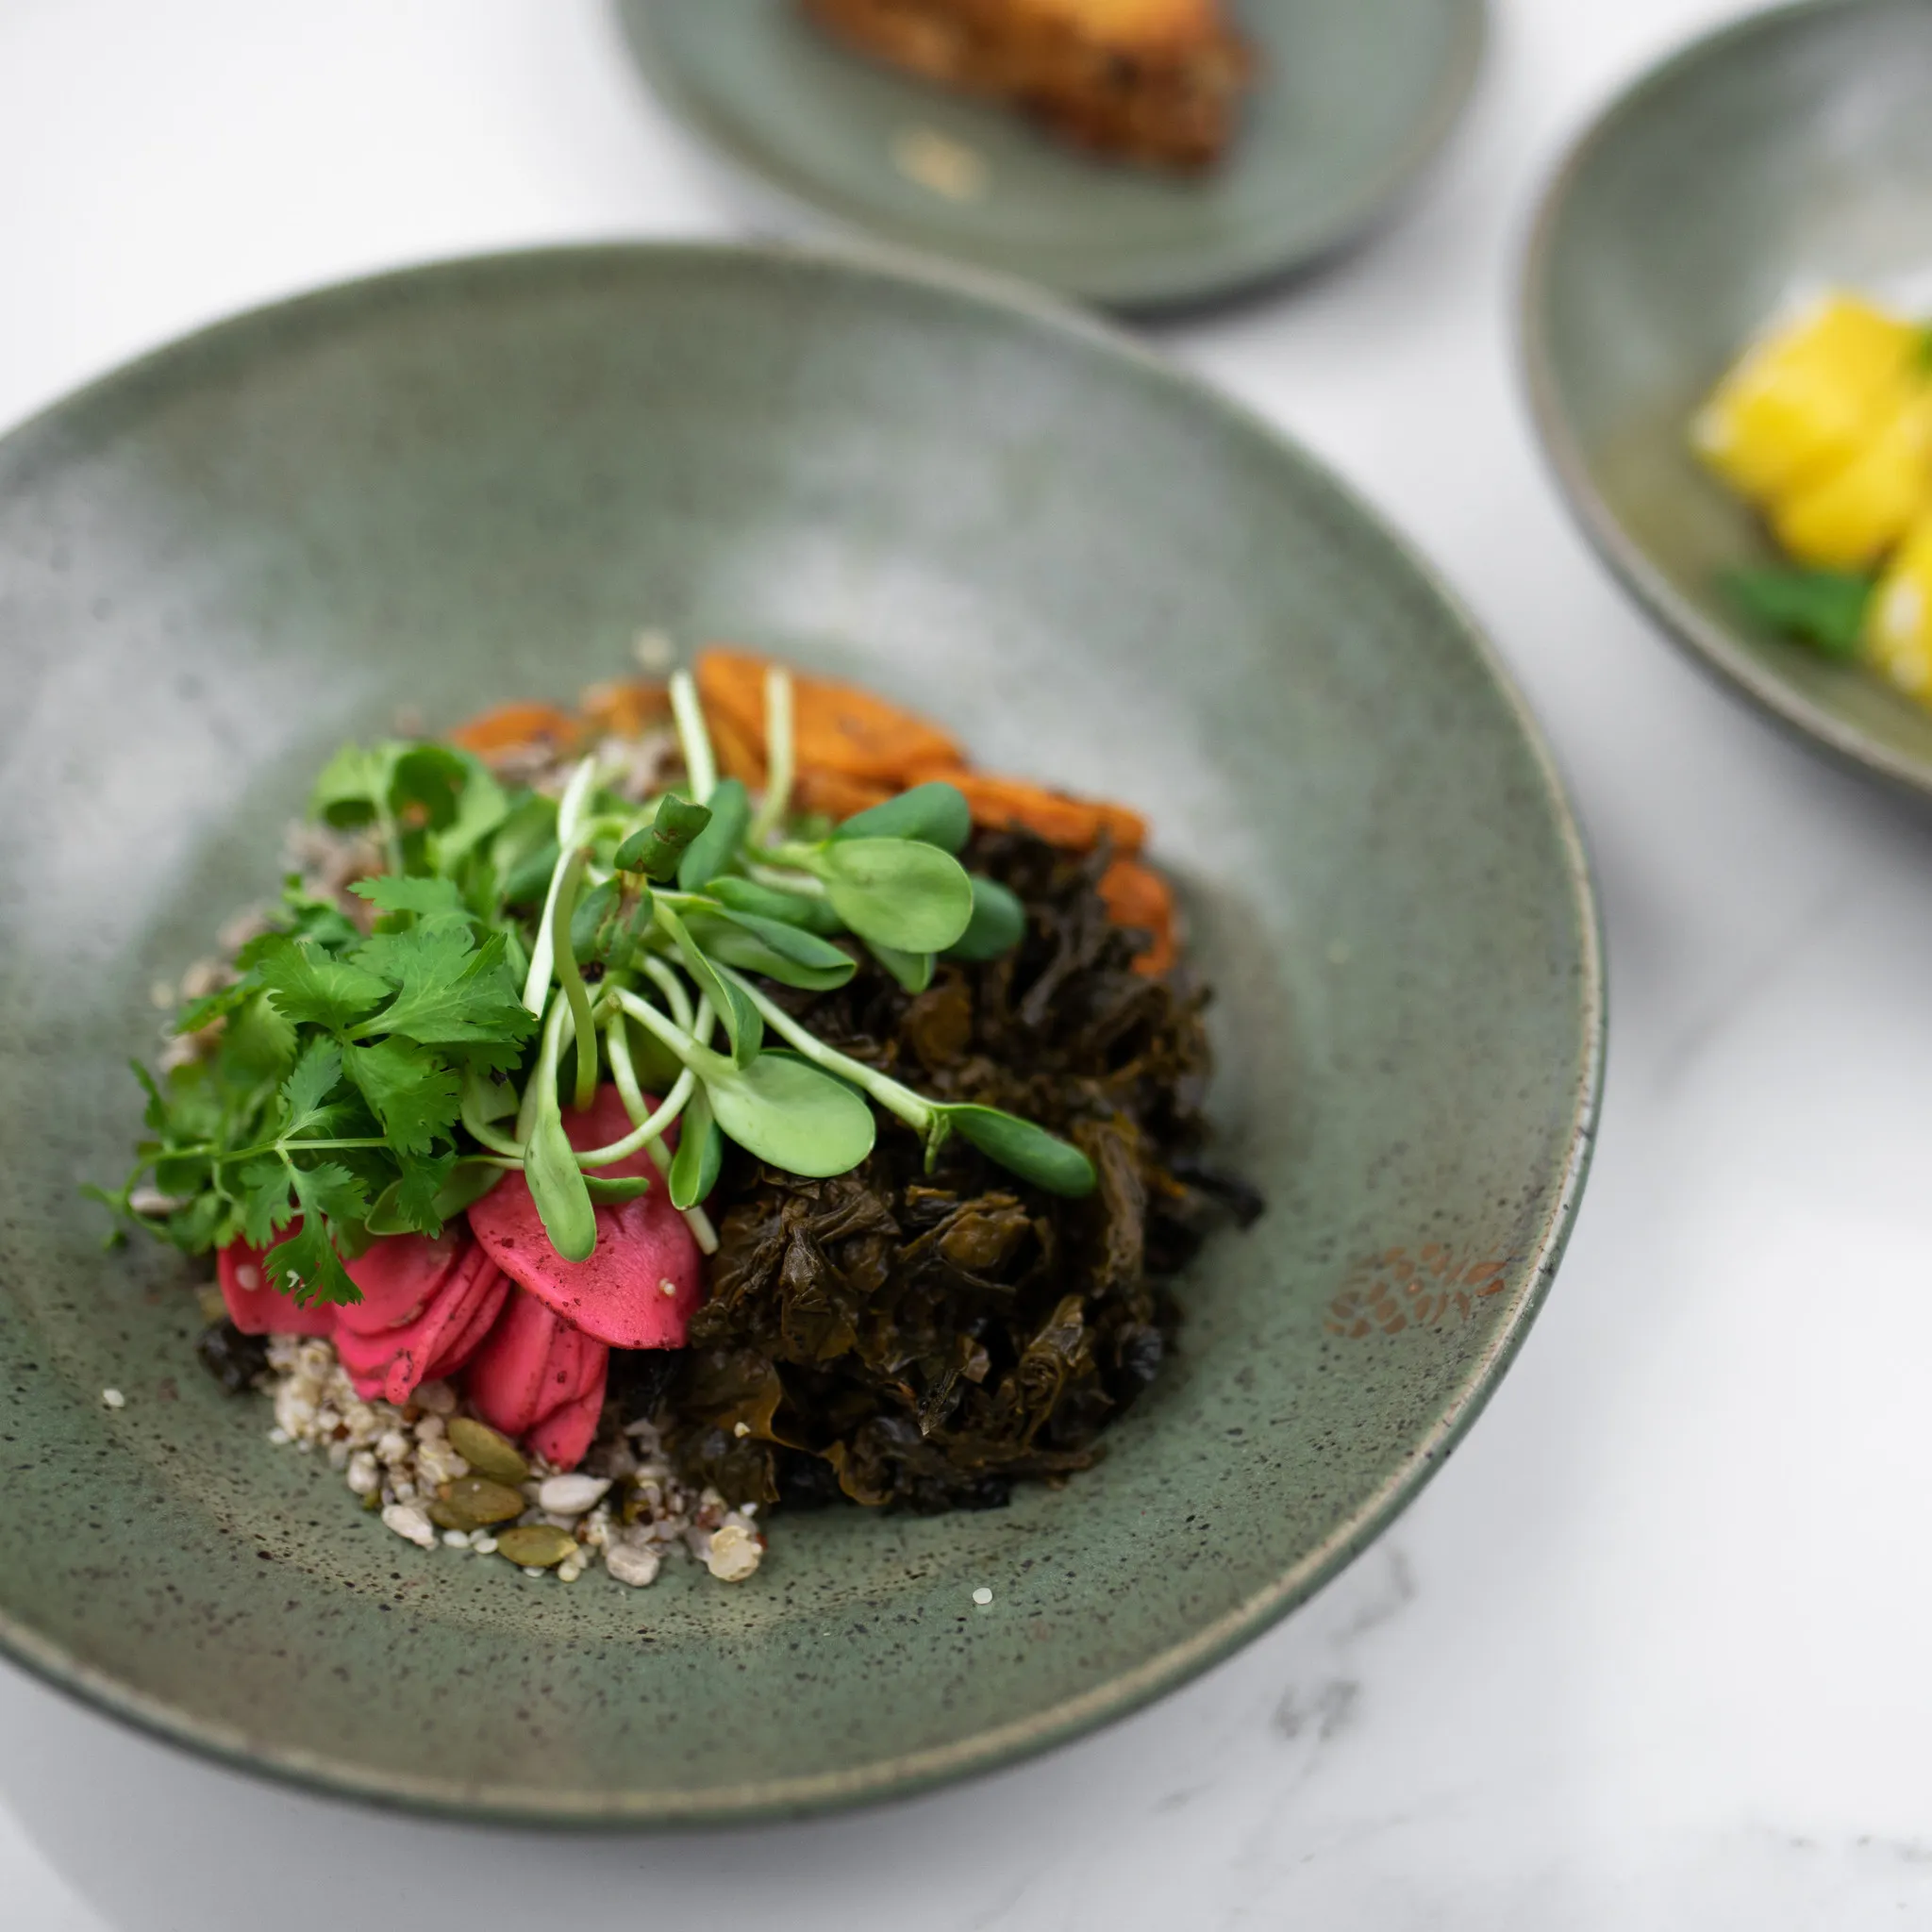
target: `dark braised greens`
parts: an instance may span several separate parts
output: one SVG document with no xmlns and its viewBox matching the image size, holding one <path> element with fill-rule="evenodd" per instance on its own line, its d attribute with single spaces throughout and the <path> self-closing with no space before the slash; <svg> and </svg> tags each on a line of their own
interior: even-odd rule
<svg viewBox="0 0 1932 1932">
<path fill-rule="evenodd" d="M 1100 1430 L 1153 1378 L 1174 1336 L 1177 1312 L 1164 1286 L 1218 1220 L 1259 1211 L 1251 1193 L 1201 1169 L 1202 1101 L 1209 1068 L 1201 991 L 1178 975 L 1158 980 L 1131 970 L 1137 941 L 1112 924 L 1096 887 L 1107 857 L 1069 855 L 1019 832 L 979 836 L 965 858 L 1024 905 L 1027 929 L 1019 948 L 987 963 L 942 961 L 927 990 L 909 994 L 884 965 L 869 963 L 837 991 L 779 995 L 825 1043 L 943 1102 L 998 1107 L 1067 1137 L 1092 1160 L 1100 1184 L 1085 1200 L 1048 1193 L 993 1164 L 958 1127 L 929 1166 L 920 1134 L 888 1120 L 869 1158 L 847 1174 L 812 1181 L 730 1152 L 713 1210 L 723 1216 L 708 1297 L 662 1413 L 681 1473 L 739 1501 L 805 1505 L 839 1499 L 927 1511 L 1004 1504 L 1014 1478 L 1058 1475 L 1093 1462 Z"/>
</svg>

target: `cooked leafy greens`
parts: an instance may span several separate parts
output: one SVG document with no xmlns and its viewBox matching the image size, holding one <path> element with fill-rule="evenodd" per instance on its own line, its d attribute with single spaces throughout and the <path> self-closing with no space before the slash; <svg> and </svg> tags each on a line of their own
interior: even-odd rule
<svg viewBox="0 0 1932 1932">
<path fill-rule="evenodd" d="M 926 1510 L 1001 1504 L 1014 1479 L 1055 1475 L 1092 1462 L 1099 1432 L 1154 1375 L 1171 1342 L 1176 1314 L 1163 1285 L 1228 1210 L 1247 1220 L 1260 1206 L 1247 1190 L 1200 1166 L 1208 1052 L 1199 989 L 1133 971 L 1134 942 L 1110 918 L 1097 888 L 1107 858 L 1058 852 L 1024 833 L 980 834 L 969 857 L 1022 910 L 1022 942 L 991 960 L 942 962 L 928 991 L 909 995 L 882 966 L 863 963 L 842 989 L 813 997 L 783 989 L 758 996 L 770 1034 L 812 1041 L 812 1062 L 864 1090 L 888 1116 L 870 1156 L 854 1169 L 819 1180 L 727 1148 L 718 1194 L 721 1247 L 675 1381 L 640 1406 L 668 1426 L 680 1474 L 734 1500 L 797 1506 L 842 1500 Z M 1054 1162 L 1076 1146 L 1099 1180 L 1084 1198 L 1053 1190 Z"/>
<path fill-rule="evenodd" d="M 809 1006 L 881 961 L 901 988 L 927 988 L 942 955 L 987 960 L 1019 943 L 1025 921 L 1013 895 L 958 862 L 971 814 L 956 787 L 928 783 L 839 827 L 788 821 L 790 683 L 774 672 L 767 694 L 774 729 L 768 785 L 758 808 L 738 778 L 720 779 L 694 685 L 679 673 L 670 691 L 686 766 L 685 791 L 641 801 L 624 795 L 593 753 L 575 767 L 558 799 L 507 789 L 475 756 L 440 743 L 391 741 L 338 752 L 317 781 L 314 816 L 367 843 L 367 861 L 343 898 L 290 878 L 265 930 L 238 950 L 225 984 L 184 1008 L 162 1077 L 140 1070 L 150 1098 L 137 1168 L 110 1204 L 192 1253 L 241 1240 L 267 1248 L 269 1280 L 302 1304 L 360 1299 L 343 1266 L 377 1234 L 434 1233 L 508 1172 L 522 1171 L 554 1247 L 576 1261 L 595 1251 L 597 1202 L 634 1196 L 641 1183 L 600 1179 L 598 1171 L 646 1148 L 706 1249 L 716 1241 L 703 1207 L 729 1141 L 768 1166 L 814 1180 L 843 1174 L 873 1153 L 875 1103 L 917 1130 L 934 1165 L 956 1137 L 1038 1187 L 1073 1199 L 1097 1184 L 1090 1156 L 1030 1121 L 971 1098 L 930 1098 L 813 1032 Z M 608 1146 L 576 1150 L 564 1131 L 564 1108 L 587 1107 L 604 1079 L 616 1082 L 634 1131 Z M 648 1104 L 633 1056 L 641 1048 L 672 1075 L 663 1103 Z M 664 1136 L 681 1115 L 687 1121 L 675 1160 Z"/>
</svg>

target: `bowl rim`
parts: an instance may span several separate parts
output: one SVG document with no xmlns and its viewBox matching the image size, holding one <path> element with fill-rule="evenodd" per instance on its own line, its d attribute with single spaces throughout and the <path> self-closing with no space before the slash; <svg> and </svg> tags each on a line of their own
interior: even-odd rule
<svg viewBox="0 0 1932 1932">
<path fill-rule="evenodd" d="M 1613 576 L 1692 663 L 1788 734 L 1850 767 L 1923 796 L 1932 795 L 1932 763 L 1887 745 L 1787 681 L 1740 642 L 1738 633 L 1691 604 L 1629 533 L 1598 491 L 1562 398 L 1550 335 L 1550 291 L 1557 243 L 1572 195 L 1595 158 L 1658 91 L 1749 39 L 1809 25 L 1827 15 L 1894 9 L 1898 0 L 1786 0 L 1703 33 L 1638 73 L 1597 110 L 1567 146 L 1542 189 L 1521 260 L 1516 309 L 1519 369 L 1541 449 L 1570 515 Z"/>
<path fill-rule="evenodd" d="M 1455 17 L 1456 42 L 1430 87 L 1426 109 L 1413 120 L 1403 141 L 1304 237 L 1291 246 L 1239 250 L 1219 267 L 1203 265 L 1196 254 L 1166 252 L 1116 274 L 1065 275 L 1039 269 L 1025 278 L 905 225 L 876 225 L 844 199 L 820 192 L 815 176 L 796 165 L 770 166 L 732 134 L 666 51 L 648 0 L 617 0 L 621 34 L 638 70 L 676 123 L 745 191 L 766 203 L 777 218 L 836 243 L 869 239 L 891 248 L 917 250 L 984 273 L 1030 280 L 1067 298 L 1125 315 L 1170 316 L 1252 293 L 1316 270 L 1394 213 L 1459 125 L 1484 67 L 1493 31 L 1489 0 L 1443 0 Z M 1239 136 L 1229 164 L 1239 165 Z"/>
<path fill-rule="evenodd" d="M 1470 610 L 1416 547 L 1325 463 L 1259 414 L 1111 324 L 1021 281 L 988 271 L 868 247 L 680 241 L 576 243 L 454 256 L 341 280 L 227 315 L 108 371 L 0 434 L 0 463 L 29 439 L 55 432 L 66 411 L 202 357 L 223 338 L 270 330 L 288 318 L 482 273 L 568 273 L 633 260 L 707 264 L 724 260 L 923 290 L 993 308 L 1121 365 L 1270 446 L 1274 454 L 1314 478 L 1386 541 L 1439 601 L 1522 735 L 1560 853 L 1578 967 L 1574 984 L 1578 1056 L 1570 1093 L 1567 1143 L 1542 1223 L 1506 1273 L 1511 1290 L 1501 1326 L 1400 1462 L 1325 1540 L 1232 1610 L 1104 1684 L 1024 1718 L 845 1772 L 738 1782 L 683 1795 L 587 1807 L 571 1791 L 558 1803 L 541 1790 L 398 1774 L 261 1740 L 124 1683 L 0 1608 L 0 1654 L 83 1703 L 147 1733 L 231 1768 L 326 1796 L 472 1823 L 534 1828 L 648 1830 L 732 1825 L 830 1812 L 909 1795 L 1031 1757 L 1128 1714 L 1192 1679 L 1281 1620 L 1362 1552 L 1417 1495 L 1484 1407 L 1540 1310 L 1570 1237 L 1591 1160 L 1600 1109 L 1607 1031 L 1606 972 L 1601 909 L 1588 849 L 1555 758 L 1526 702 Z"/>
</svg>

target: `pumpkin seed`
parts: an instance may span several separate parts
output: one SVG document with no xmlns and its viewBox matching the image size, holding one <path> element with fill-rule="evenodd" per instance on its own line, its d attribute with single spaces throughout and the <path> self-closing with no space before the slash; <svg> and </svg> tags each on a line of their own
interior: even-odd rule
<svg viewBox="0 0 1932 1932">
<path fill-rule="evenodd" d="M 448 1441 L 478 1474 L 505 1484 L 517 1485 L 527 1479 L 530 1472 L 526 1460 L 509 1440 L 483 1424 L 468 1417 L 452 1417 L 447 1424 Z"/>
<path fill-rule="evenodd" d="M 497 1538 L 497 1553 L 521 1567 L 548 1569 L 558 1564 L 578 1548 L 575 1539 L 563 1530 L 545 1524 L 529 1524 L 503 1531 Z"/>
<path fill-rule="evenodd" d="M 441 1526 L 472 1529 L 508 1521 L 522 1514 L 525 1504 L 520 1491 L 490 1479 L 474 1475 L 456 1479 L 440 1486 L 436 1495 L 455 1520 Z"/>
</svg>

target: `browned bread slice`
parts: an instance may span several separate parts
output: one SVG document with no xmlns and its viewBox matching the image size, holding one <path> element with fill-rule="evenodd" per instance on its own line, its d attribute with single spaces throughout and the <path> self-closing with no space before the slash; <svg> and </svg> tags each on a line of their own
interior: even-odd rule
<svg viewBox="0 0 1932 1932">
<path fill-rule="evenodd" d="M 1228 25 L 1220 0 L 802 0 L 808 13 L 841 39 L 882 59 L 960 92 L 1013 101 L 1068 140 L 1127 158 L 1185 168 L 1211 165 L 1225 149 L 1252 63 L 1246 45 Z"/>
</svg>

